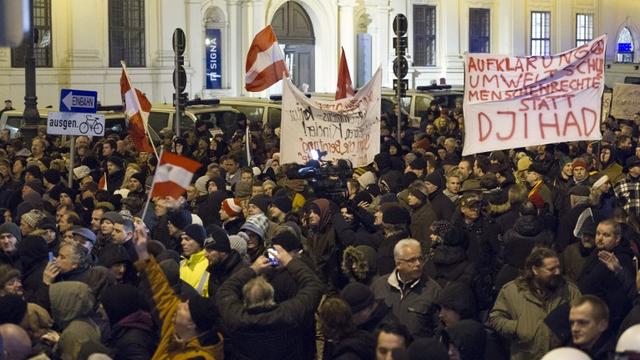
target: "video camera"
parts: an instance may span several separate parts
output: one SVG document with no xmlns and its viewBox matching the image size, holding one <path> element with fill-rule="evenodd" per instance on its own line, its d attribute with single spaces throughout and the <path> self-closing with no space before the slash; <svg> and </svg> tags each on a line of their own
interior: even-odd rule
<svg viewBox="0 0 640 360">
<path fill-rule="evenodd" d="M 347 192 L 347 181 L 352 175 L 352 166 L 349 160 L 339 159 L 335 165 L 330 161 L 325 161 L 321 158 L 327 155 L 327 151 L 311 150 L 309 154 L 311 159 L 302 167 L 298 169 L 297 174 L 298 178 L 307 180 L 316 196 L 328 199 L 335 202 L 336 204 L 340 204 L 346 200 Z"/>
</svg>

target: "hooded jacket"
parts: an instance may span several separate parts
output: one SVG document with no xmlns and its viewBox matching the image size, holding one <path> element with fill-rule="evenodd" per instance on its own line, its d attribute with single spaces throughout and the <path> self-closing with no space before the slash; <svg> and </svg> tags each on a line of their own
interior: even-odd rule
<svg viewBox="0 0 640 360">
<path fill-rule="evenodd" d="M 56 350 L 60 355 L 63 360 L 73 360 L 77 358 L 83 344 L 89 342 L 100 342 L 101 338 L 100 330 L 97 324 L 91 319 L 91 315 L 95 313 L 95 309 L 96 301 L 89 288 L 86 284 L 76 281 L 68 281 L 52 284 L 49 288 L 52 316 L 55 320 L 57 325 L 61 329 L 60 338 L 56 346 Z"/>
</svg>

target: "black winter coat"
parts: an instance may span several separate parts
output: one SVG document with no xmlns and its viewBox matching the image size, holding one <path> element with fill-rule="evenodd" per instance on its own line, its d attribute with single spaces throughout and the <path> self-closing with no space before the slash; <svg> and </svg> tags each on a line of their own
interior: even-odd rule
<svg viewBox="0 0 640 360">
<path fill-rule="evenodd" d="M 611 271 L 603 264 L 598 260 L 598 252 L 596 248 L 588 258 L 581 275 L 578 280 L 578 284 L 581 292 L 586 295 L 588 294 L 597 296 L 606 302 L 610 311 L 610 327 L 614 329 L 618 327 L 632 306 L 632 301 L 628 295 L 629 291 Z M 624 271 L 633 278 L 635 277 L 635 270 L 632 258 L 633 254 L 627 243 L 624 242 L 619 244 L 612 250 L 613 254 L 617 257 Z"/>
<path fill-rule="evenodd" d="M 150 314 L 144 311 L 137 311 L 125 317 L 112 327 L 111 332 L 111 336 L 107 344 L 114 352 L 113 360 L 149 360 L 154 353 L 158 340 L 157 334 L 153 328 L 153 322 Z"/>
<path fill-rule="evenodd" d="M 287 269 L 299 285 L 299 290 L 296 296 L 281 303 L 268 307 L 249 309 L 244 308 L 242 296 L 242 287 L 255 276 L 255 272 L 250 268 L 240 270 L 221 285 L 216 294 L 216 303 L 222 318 L 225 330 L 225 349 L 229 346 L 231 359 L 288 359 L 295 360 L 303 358 L 303 342 L 304 334 L 299 330 L 305 327 L 305 322 L 317 307 L 324 290 L 324 286 L 313 272 L 300 259 L 294 259 L 288 264 Z"/>
<path fill-rule="evenodd" d="M 377 259 L 378 275 L 383 275 L 391 273 L 395 268 L 395 263 L 393 254 L 393 250 L 396 244 L 401 240 L 410 237 L 409 233 L 406 231 L 404 231 L 399 233 L 383 239 L 377 250 L 378 257 Z"/>
<path fill-rule="evenodd" d="M 233 249 L 224 260 L 214 266 L 209 266 L 207 270 L 210 274 L 208 284 L 208 292 L 210 298 L 214 298 L 217 290 L 227 279 L 240 270 L 248 266 L 243 260 L 238 252 Z"/>
</svg>

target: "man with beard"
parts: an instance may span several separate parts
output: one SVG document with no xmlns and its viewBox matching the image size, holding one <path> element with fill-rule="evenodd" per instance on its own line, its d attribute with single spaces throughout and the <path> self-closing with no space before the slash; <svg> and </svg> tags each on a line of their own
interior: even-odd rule
<svg viewBox="0 0 640 360">
<path fill-rule="evenodd" d="M 631 278 L 635 278 L 635 268 L 633 262 L 633 253 L 629 244 L 628 240 L 622 238 L 620 225 L 612 220 L 604 220 L 597 225 L 595 238 L 596 250 L 591 253 L 578 280 L 578 285 L 583 293 L 597 296 L 605 301 L 610 310 L 610 324 L 612 328 L 616 329 L 631 308 L 633 298 L 628 296 L 629 286 L 622 281 L 621 275 L 625 275 Z M 598 259 L 607 253 L 615 255 L 621 266 L 618 276 Z"/>
<path fill-rule="evenodd" d="M 214 224 L 207 228 L 208 237 L 204 240 L 204 254 L 208 261 L 208 266 L 207 270 L 210 274 L 208 282 L 208 293 L 210 298 L 215 298 L 215 292 L 219 286 L 235 273 L 247 266 L 238 252 L 232 249 L 228 235 L 222 228 Z"/>
<path fill-rule="evenodd" d="M 552 250 L 544 247 L 538 247 L 533 249 L 526 261 L 523 275 L 505 285 L 500 291 L 494 306 L 489 314 L 488 325 L 510 342 L 510 352 L 512 360 L 539 359 L 551 349 L 552 334 L 543 321 L 553 310 L 563 303 L 570 303 L 575 300 L 581 295 L 579 289 L 570 282 L 565 281 L 560 271 L 560 263 L 558 255 Z"/>
</svg>

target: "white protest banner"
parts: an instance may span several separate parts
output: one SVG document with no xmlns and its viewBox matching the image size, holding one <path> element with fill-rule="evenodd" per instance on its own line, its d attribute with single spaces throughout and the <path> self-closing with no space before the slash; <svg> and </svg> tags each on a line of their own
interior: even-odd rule
<svg viewBox="0 0 640 360">
<path fill-rule="evenodd" d="M 630 84 L 615 84 L 613 91 L 613 94 L 611 106 L 611 115 L 618 119 L 633 119 L 636 113 L 640 112 L 640 85 Z"/>
<path fill-rule="evenodd" d="M 47 134 L 56 135 L 71 135 L 104 136 L 105 124 L 105 118 L 103 114 L 85 113 L 61 112 L 49 112 L 47 122 Z"/>
<path fill-rule="evenodd" d="M 281 163 L 306 163 L 309 159 L 309 154 L 311 150 L 327 151 L 326 160 L 336 161 L 342 159 L 350 160 L 354 167 L 369 164 L 380 149 L 381 84 L 381 72 L 379 68 L 372 79 L 353 97 L 343 99 L 336 101 L 319 101 L 307 98 L 304 93 L 297 89 L 290 79 L 284 79 L 280 144 Z"/>
<path fill-rule="evenodd" d="M 607 38 L 603 35 L 572 50 L 555 55 L 547 56 L 516 57 L 487 54 L 467 54 L 465 60 L 465 82 L 464 115 L 465 137 L 463 155 L 528 146 L 573 141 L 601 139 L 600 126 L 601 99 L 604 87 L 604 60 Z"/>
</svg>

